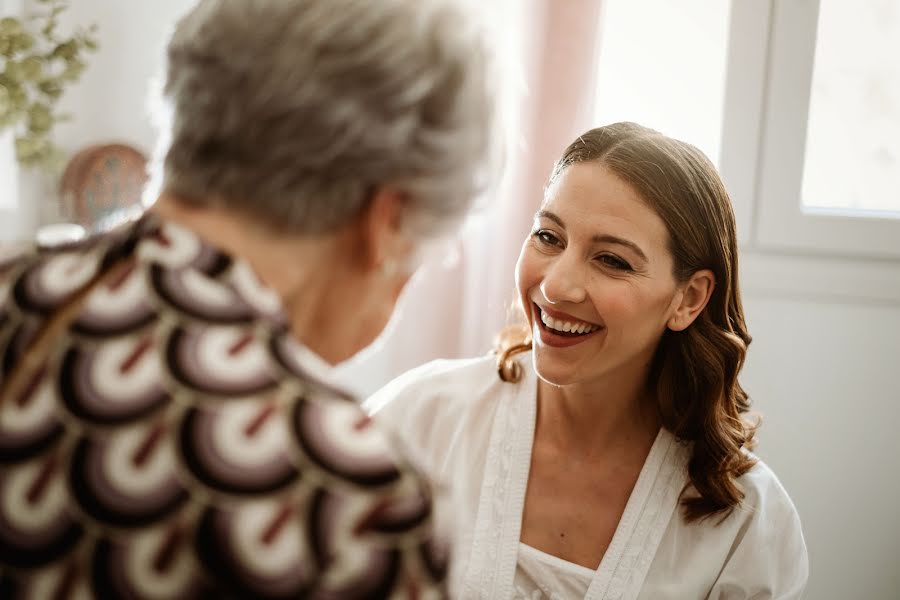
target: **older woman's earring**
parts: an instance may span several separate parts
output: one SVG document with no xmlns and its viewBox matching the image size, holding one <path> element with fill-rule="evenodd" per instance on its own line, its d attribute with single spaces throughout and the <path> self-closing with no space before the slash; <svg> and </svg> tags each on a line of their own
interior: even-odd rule
<svg viewBox="0 0 900 600">
<path fill-rule="evenodd" d="M 380 266 L 380 274 L 385 278 L 390 278 L 396 275 L 398 271 L 398 264 L 397 260 L 392 258 L 387 258 Z"/>
</svg>

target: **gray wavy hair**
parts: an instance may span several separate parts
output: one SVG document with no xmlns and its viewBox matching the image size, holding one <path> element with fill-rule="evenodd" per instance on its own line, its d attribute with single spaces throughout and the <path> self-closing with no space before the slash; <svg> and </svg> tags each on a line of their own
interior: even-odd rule
<svg viewBox="0 0 900 600">
<path fill-rule="evenodd" d="M 158 187 L 188 203 L 231 207 L 279 230 L 294 233 L 325 233 L 350 220 L 362 209 L 374 187 L 391 184 L 410 196 L 406 220 L 420 234 L 436 233 L 458 223 L 478 194 L 493 180 L 498 149 L 495 143 L 492 63 L 483 24 L 454 0 L 202 0 L 177 23 L 167 48 L 167 69 L 162 93 L 163 129 L 156 155 Z"/>
</svg>

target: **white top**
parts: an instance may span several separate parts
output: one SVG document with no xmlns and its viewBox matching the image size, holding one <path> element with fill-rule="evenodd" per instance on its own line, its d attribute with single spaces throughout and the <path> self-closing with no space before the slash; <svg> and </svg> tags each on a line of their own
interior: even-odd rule
<svg viewBox="0 0 900 600">
<path fill-rule="evenodd" d="M 513 599 L 517 567 L 521 568 L 520 533 L 536 418 L 537 379 L 529 356 L 520 357 L 524 375 L 516 385 L 499 380 L 493 357 L 456 361 L 435 361 L 403 375 L 376 394 L 365 405 L 385 425 L 395 430 L 415 459 L 440 483 L 452 487 L 456 537 L 450 589 L 460 598 Z M 690 450 L 662 429 L 649 453 L 609 547 L 582 597 L 593 600 L 606 599 L 655 600 L 695 598 L 775 600 L 800 598 L 808 576 L 808 561 L 799 518 L 791 501 L 773 472 L 761 460 L 738 480 L 745 493 L 744 501 L 724 520 L 710 519 L 690 524 L 683 520 L 678 505 L 679 494 L 688 480 L 686 468 Z"/>
<path fill-rule="evenodd" d="M 577 600 L 583 598 L 593 578 L 594 570 L 569 562 L 541 551 L 520 542 L 514 582 L 514 600 Z"/>
</svg>

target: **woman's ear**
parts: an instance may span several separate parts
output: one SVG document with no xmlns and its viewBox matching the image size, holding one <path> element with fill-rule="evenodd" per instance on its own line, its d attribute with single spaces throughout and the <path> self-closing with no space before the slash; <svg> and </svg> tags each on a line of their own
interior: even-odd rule
<svg viewBox="0 0 900 600">
<path fill-rule="evenodd" d="M 406 195 L 396 188 L 382 186 L 374 189 L 366 206 L 359 216 L 360 238 L 362 243 L 361 256 L 365 270 L 383 269 L 386 265 L 397 264 L 405 258 L 407 241 L 402 231 L 402 219 L 406 201 Z"/>
<path fill-rule="evenodd" d="M 715 286 L 715 277 L 711 270 L 706 269 L 695 272 L 682 286 L 676 298 L 677 304 L 667 323 L 667 327 L 674 331 L 682 331 L 691 325 L 708 303 Z"/>
</svg>

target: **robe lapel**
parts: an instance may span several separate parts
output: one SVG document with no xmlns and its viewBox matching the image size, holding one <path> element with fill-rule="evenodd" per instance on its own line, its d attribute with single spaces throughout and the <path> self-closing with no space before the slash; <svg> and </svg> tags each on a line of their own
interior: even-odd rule
<svg viewBox="0 0 900 600">
<path fill-rule="evenodd" d="M 490 438 L 471 551 L 465 572 L 462 597 L 469 599 L 501 600 L 512 594 L 517 559 L 526 488 L 529 474 L 536 416 L 536 376 L 531 368 L 525 367 L 522 382 L 507 386 L 503 395 L 497 399 L 499 403 Z"/>
<path fill-rule="evenodd" d="M 496 600 L 512 597 L 525 497 L 530 465 L 536 417 L 536 376 L 532 368 L 525 367 L 522 382 L 508 386 L 500 397 L 489 443 L 471 550 L 464 572 L 462 598 Z M 676 512 L 680 494 L 687 480 L 686 466 L 690 451 L 666 430 L 660 430 L 639 476 L 610 545 L 588 589 L 586 600 L 633 600 L 637 598 L 664 532 Z"/>
<path fill-rule="evenodd" d="M 633 600 L 637 598 L 662 537 L 670 521 L 676 514 L 680 493 L 688 479 L 686 467 L 690 452 L 668 431 L 661 429 L 653 445 L 624 511 L 611 543 L 594 577 L 586 595 L 586 600 Z"/>
</svg>

